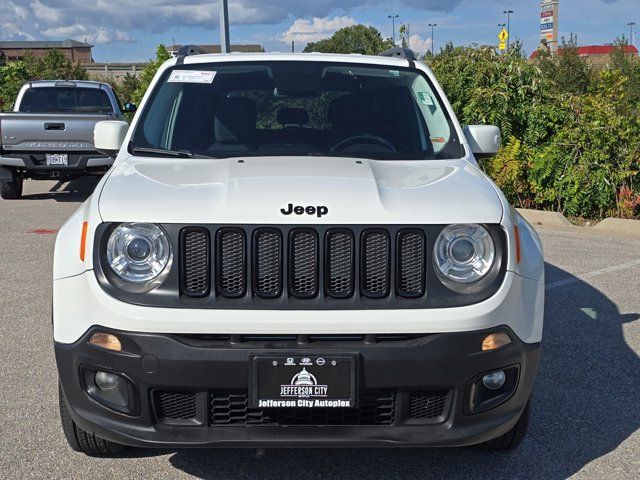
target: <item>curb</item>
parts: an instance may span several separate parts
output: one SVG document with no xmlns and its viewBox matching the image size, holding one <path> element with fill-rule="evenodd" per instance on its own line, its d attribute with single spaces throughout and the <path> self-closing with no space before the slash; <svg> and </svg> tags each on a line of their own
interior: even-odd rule
<svg viewBox="0 0 640 480">
<path fill-rule="evenodd" d="M 573 225 L 565 216 L 557 212 L 528 209 L 516 209 L 529 223 L 535 227 L 537 225 L 564 227 L 572 227 Z"/>
<path fill-rule="evenodd" d="M 595 230 L 636 236 L 640 237 L 640 220 L 614 218 L 610 217 L 605 219 L 604 219 L 592 227 Z"/>
</svg>

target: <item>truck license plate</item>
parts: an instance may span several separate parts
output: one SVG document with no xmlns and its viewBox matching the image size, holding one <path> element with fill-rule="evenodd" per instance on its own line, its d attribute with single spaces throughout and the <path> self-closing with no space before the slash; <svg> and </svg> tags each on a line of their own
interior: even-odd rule
<svg viewBox="0 0 640 480">
<path fill-rule="evenodd" d="M 68 166 L 68 154 L 45 154 L 46 165 L 49 166 L 57 165 Z"/>
<path fill-rule="evenodd" d="M 356 408 L 356 362 L 355 355 L 293 355 L 291 356 L 252 356 L 251 407 L 258 408 Z"/>
</svg>

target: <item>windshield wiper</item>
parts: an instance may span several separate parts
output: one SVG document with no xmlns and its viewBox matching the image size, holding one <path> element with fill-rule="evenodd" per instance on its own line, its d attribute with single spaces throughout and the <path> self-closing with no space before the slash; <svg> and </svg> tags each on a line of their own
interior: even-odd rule
<svg viewBox="0 0 640 480">
<path fill-rule="evenodd" d="M 136 154 L 149 154 L 161 156 L 165 156 L 179 158 L 191 158 L 202 159 L 221 158 L 216 156 L 211 155 L 207 155 L 195 154 L 187 150 L 173 150 L 156 148 L 148 147 L 131 147 L 130 149 L 131 153 Z"/>
</svg>

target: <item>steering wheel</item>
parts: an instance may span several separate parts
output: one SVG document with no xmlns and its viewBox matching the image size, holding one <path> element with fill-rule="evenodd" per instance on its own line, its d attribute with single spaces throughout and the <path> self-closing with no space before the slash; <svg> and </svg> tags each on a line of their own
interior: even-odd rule
<svg viewBox="0 0 640 480">
<path fill-rule="evenodd" d="M 381 145 L 386 148 L 392 152 L 397 152 L 396 148 L 387 140 L 380 136 L 372 134 L 359 134 L 347 138 L 341 141 L 335 145 L 329 150 L 333 152 L 342 150 L 348 147 L 353 144 L 362 143 L 375 143 Z"/>
</svg>

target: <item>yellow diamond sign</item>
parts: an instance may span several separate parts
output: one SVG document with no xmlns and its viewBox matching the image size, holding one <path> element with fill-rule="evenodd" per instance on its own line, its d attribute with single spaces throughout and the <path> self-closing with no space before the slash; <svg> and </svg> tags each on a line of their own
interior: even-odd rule
<svg viewBox="0 0 640 480">
<path fill-rule="evenodd" d="M 504 27 L 500 32 L 498 36 L 498 40 L 499 39 L 501 43 L 505 43 L 507 40 L 509 36 L 509 35 L 506 29 Z"/>
</svg>

